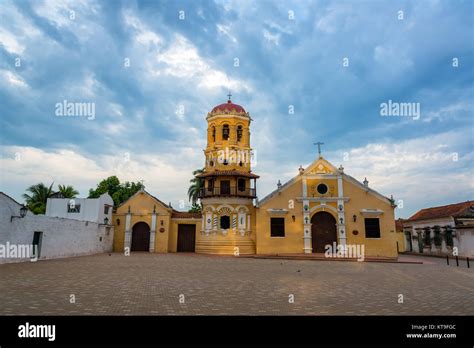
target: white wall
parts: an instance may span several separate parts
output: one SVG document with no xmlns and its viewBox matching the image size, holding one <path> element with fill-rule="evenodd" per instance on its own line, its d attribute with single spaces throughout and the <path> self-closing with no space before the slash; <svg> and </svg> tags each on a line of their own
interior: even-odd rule
<svg viewBox="0 0 474 348">
<path fill-rule="evenodd" d="M 11 215 L 18 216 L 20 208 L 19 204 L 4 194 L 0 192 L 0 244 L 6 245 L 8 241 L 10 245 L 15 244 L 32 244 L 34 231 L 43 232 L 40 259 L 47 259 L 100 253 L 112 251 L 114 230 L 112 226 L 108 227 L 94 222 L 44 216 L 45 215 L 35 215 L 30 212 L 23 218 L 15 218 L 10 223 Z M 10 259 L 0 258 L 0 263 L 24 261 L 20 259 Z"/>
<path fill-rule="evenodd" d="M 58 217 L 86 221 L 90 221 L 103 224 L 106 216 L 109 220 L 109 223 L 112 223 L 112 214 L 113 200 L 106 192 L 96 199 L 76 198 L 72 199 L 64 198 L 48 198 L 45 216 Z M 75 205 L 80 205 L 80 211 L 77 213 L 71 213 L 67 211 L 70 204 L 71 200 L 73 200 Z M 109 204 L 110 208 L 108 214 L 104 214 L 104 206 Z"/>
<path fill-rule="evenodd" d="M 439 219 L 423 220 L 403 223 L 404 230 L 411 230 L 412 236 L 417 236 L 416 228 L 432 227 L 436 225 L 441 226 L 451 226 L 455 230 L 453 240 L 453 246 L 458 248 L 458 252 L 459 256 L 470 257 L 474 257 L 474 229 L 455 229 L 455 223 L 453 217 Z M 424 248 L 424 254 L 440 254 L 439 250 L 434 246 L 434 234 L 431 230 L 432 245 L 430 250 Z M 446 247 L 444 236 L 442 242 L 441 254 L 445 255 L 452 252 Z M 416 240 L 412 240 L 413 252 L 419 253 L 417 238 Z"/>
</svg>

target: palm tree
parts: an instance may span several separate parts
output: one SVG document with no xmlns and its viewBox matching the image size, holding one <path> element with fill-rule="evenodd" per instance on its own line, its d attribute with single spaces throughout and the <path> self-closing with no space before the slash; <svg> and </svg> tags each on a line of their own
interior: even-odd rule
<svg viewBox="0 0 474 348">
<path fill-rule="evenodd" d="M 188 190 L 188 196 L 193 205 L 195 205 L 198 199 L 199 194 L 201 190 L 204 186 L 204 180 L 200 178 L 198 178 L 195 176 L 204 172 L 204 168 L 202 169 L 198 169 L 194 171 L 193 172 L 194 178 L 190 180 L 191 184 L 191 185 Z"/>
<path fill-rule="evenodd" d="M 23 194 L 23 198 L 25 199 L 27 206 L 34 214 L 44 214 L 46 210 L 47 199 L 54 193 L 52 189 L 53 183 L 48 187 L 41 183 L 37 183 L 39 184 L 33 185 L 25 190 L 31 194 Z"/>
<path fill-rule="evenodd" d="M 68 186 L 64 185 L 58 185 L 58 192 L 65 198 L 76 198 L 76 194 L 77 195 L 80 193 L 76 190 L 75 190 L 73 186 L 69 185 Z"/>
</svg>

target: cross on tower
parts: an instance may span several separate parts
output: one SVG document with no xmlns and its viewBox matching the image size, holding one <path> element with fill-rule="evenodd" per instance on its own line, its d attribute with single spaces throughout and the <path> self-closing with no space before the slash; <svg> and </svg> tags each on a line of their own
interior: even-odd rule
<svg viewBox="0 0 474 348">
<path fill-rule="evenodd" d="M 228 95 L 227 95 L 229 99 L 228 98 L 229 102 L 231 100 L 231 96 L 232 96 L 230 92 L 229 93 Z"/>
<path fill-rule="evenodd" d="M 319 141 L 315 143 L 313 143 L 313 145 L 317 145 L 318 147 L 318 152 L 320 158 L 321 156 L 321 145 L 325 144 L 323 142 L 319 142 Z"/>
</svg>

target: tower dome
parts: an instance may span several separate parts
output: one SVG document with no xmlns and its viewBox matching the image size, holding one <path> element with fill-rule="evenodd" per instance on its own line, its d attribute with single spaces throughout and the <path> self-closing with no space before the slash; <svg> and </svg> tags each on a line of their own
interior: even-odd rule
<svg viewBox="0 0 474 348">
<path fill-rule="evenodd" d="M 229 93 L 229 98 L 227 102 L 219 105 L 215 106 L 210 113 L 212 114 L 221 113 L 236 113 L 241 114 L 239 113 L 245 114 L 246 112 L 244 108 L 240 105 L 232 103 L 231 98 L 230 100 L 230 95 Z"/>
</svg>

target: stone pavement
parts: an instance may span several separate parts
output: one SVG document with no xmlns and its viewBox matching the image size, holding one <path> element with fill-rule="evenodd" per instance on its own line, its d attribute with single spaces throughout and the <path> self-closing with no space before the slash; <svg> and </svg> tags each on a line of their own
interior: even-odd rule
<svg viewBox="0 0 474 348">
<path fill-rule="evenodd" d="M 385 263 L 259 259 L 211 256 L 191 254 L 163 254 L 133 253 L 130 257 L 116 253 L 61 259 L 0 265 L 0 315 L 216 315 L 416 315 L 474 315 L 474 269 L 450 267 L 432 260 L 424 264 Z M 398 303 L 399 294 L 403 294 L 403 303 Z M 75 303 L 70 303 L 71 295 L 75 295 Z M 294 304 L 288 301 L 294 297 Z"/>
</svg>

